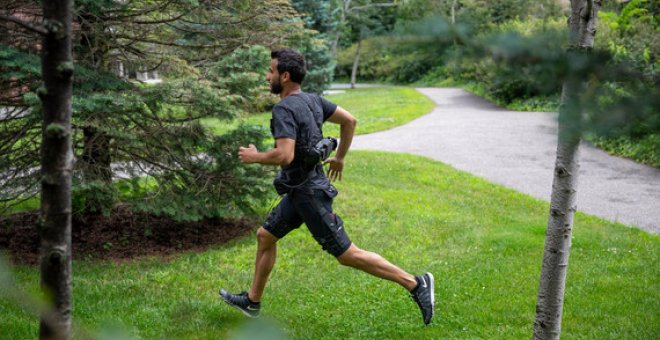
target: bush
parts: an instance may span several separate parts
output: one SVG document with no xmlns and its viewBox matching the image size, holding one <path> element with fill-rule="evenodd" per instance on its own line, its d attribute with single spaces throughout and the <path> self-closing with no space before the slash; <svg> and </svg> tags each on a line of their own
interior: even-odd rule
<svg viewBox="0 0 660 340">
<path fill-rule="evenodd" d="M 656 133 L 652 133 L 636 139 L 626 135 L 615 137 L 606 137 L 595 135 L 590 136 L 587 138 L 592 144 L 613 154 L 629 158 L 648 165 L 660 168 L 660 134 Z"/>
<path fill-rule="evenodd" d="M 253 143 L 260 149 L 264 149 L 264 141 L 267 133 L 262 127 L 243 125 L 224 135 L 215 137 L 207 143 L 200 141 L 194 144 L 203 147 L 204 153 L 199 153 L 195 159 L 186 164 L 185 172 L 176 169 L 163 171 L 148 178 L 134 178 L 122 186 L 129 186 L 131 195 L 124 195 L 125 202 L 132 204 L 135 210 L 160 215 L 165 215 L 180 221 L 194 221 L 210 217 L 232 217 L 243 214 L 254 214 L 257 208 L 264 205 L 267 200 L 272 198 L 270 187 L 270 178 L 267 168 L 259 165 L 243 165 L 237 158 L 237 148 Z"/>
<path fill-rule="evenodd" d="M 519 66 L 508 59 L 510 55 L 521 54 L 531 59 L 536 58 L 540 59 L 548 57 L 547 53 L 561 53 L 563 49 L 562 44 L 565 40 L 564 27 L 565 23 L 560 20 L 539 20 L 534 19 L 524 21 L 512 20 L 498 26 L 494 31 L 484 38 L 496 57 L 488 57 L 482 62 L 476 63 L 472 74 L 468 75 L 470 81 L 480 81 L 484 86 L 488 95 L 505 104 L 509 104 L 517 100 L 524 100 L 532 97 L 559 94 L 561 87 L 555 76 L 547 73 L 548 65 L 543 64 L 534 66 Z"/>
</svg>

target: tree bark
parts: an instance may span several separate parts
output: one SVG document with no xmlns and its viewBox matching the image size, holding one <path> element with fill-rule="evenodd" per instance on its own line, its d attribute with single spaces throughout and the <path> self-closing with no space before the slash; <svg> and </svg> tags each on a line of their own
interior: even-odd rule
<svg viewBox="0 0 660 340">
<path fill-rule="evenodd" d="M 363 37 L 363 31 L 361 30 L 356 53 L 355 56 L 351 74 L 351 89 L 355 88 L 357 74 L 360 56 L 361 54 L 362 45 Z"/>
<path fill-rule="evenodd" d="M 343 0 L 341 9 L 340 14 L 340 20 L 339 24 L 336 29 L 335 39 L 334 40 L 332 46 L 332 54 L 335 59 L 336 59 L 337 55 L 337 50 L 338 44 L 341 34 L 341 29 L 343 29 L 343 25 L 345 24 L 347 12 L 349 11 L 350 5 L 352 0 Z"/>
<path fill-rule="evenodd" d="M 105 213 L 111 209 L 114 201 L 113 197 L 114 189 L 112 185 L 112 177 L 110 143 L 111 138 L 107 133 L 100 131 L 94 126 L 85 126 L 83 129 L 83 135 L 84 147 L 80 159 L 84 180 L 88 187 L 85 192 L 85 204 L 83 213 L 94 215 Z"/>
<path fill-rule="evenodd" d="M 559 133 L 550 210 L 546 236 L 543 261 L 538 294 L 534 327 L 534 339 L 559 339 L 561 332 L 561 323 L 568 262 L 570 252 L 574 213 L 576 209 L 576 195 L 578 186 L 580 127 L 582 120 L 582 108 L 580 98 L 584 91 L 586 80 L 579 75 L 569 74 L 564 82 L 559 110 Z M 570 56 L 583 53 L 593 48 L 597 14 L 600 4 L 599 0 L 571 0 L 572 13 L 568 23 L 570 35 L 569 56 L 568 63 L 575 59 Z"/>
<path fill-rule="evenodd" d="M 113 201 L 112 173 L 111 164 L 112 159 L 110 147 L 111 136 L 100 130 L 94 125 L 99 123 L 95 119 L 83 127 L 83 139 L 84 145 L 80 160 L 79 167 L 82 171 L 84 180 L 88 189 L 84 190 L 85 202 L 83 213 L 94 215 L 109 211 L 112 207 Z M 103 41 L 107 40 L 99 26 L 100 19 L 96 16 L 89 14 L 81 16 L 80 29 L 81 33 L 78 53 L 80 59 L 100 70 L 106 67 L 105 59 L 108 47 L 104 45 Z"/>
<path fill-rule="evenodd" d="M 38 228 L 40 237 L 41 287 L 47 299 L 49 308 L 42 312 L 40 323 L 40 339 L 70 339 L 72 302 L 71 293 L 71 180 L 73 161 L 71 138 L 71 104 L 73 65 L 71 51 L 72 0 L 43 0 L 44 27 L 47 31 L 42 40 L 42 74 L 44 85 L 38 92 L 42 102 L 43 125 L 42 129 L 41 164 L 41 215 Z"/>
</svg>

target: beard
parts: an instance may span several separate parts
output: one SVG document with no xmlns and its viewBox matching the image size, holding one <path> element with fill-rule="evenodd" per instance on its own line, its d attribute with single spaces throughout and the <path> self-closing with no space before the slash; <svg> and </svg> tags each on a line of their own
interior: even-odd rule
<svg viewBox="0 0 660 340">
<path fill-rule="evenodd" d="M 275 94 L 279 94 L 281 93 L 283 89 L 279 80 L 280 79 L 275 79 L 270 85 L 270 89 L 271 93 Z"/>
</svg>

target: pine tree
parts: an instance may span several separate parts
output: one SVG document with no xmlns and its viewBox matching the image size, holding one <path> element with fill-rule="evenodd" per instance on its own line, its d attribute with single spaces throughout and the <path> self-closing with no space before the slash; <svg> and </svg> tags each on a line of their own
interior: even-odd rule
<svg viewBox="0 0 660 340">
<path fill-rule="evenodd" d="M 118 200 L 131 203 L 135 209 L 190 220 L 213 216 L 226 216 L 250 210 L 254 203 L 264 198 L 268 183 L 262 167 L 244 167 L 233 158 L 239 145 L 262 140 L 268 131 L 245 126 L 225 136 L 215 137 L 199 120 L 211 116 L 229 121 L 246 109 L 263 110 L 268 101 L 257 91 L 243 91 L 238 79 L 256 78 L 263 84 L 263 72 L 246 64 L 227 73 L 211 75 L 211 70 L 245 46 L 264 45 L 268 48 L 289 44 L 303 29 L 293 20 L 298 13 L 284 0 L 260 0 L 247 3 L 222 0 L 126 2 L 81 0 L 76 2 L 73 23 L 73 47 L 77 65 L 73 100 L 72 143 L 76 161 L 73 173 L 73 213 L 109 213 Z M 32 92 L 40 85 L 39 73 L 33 70 L 34 54 L 39 44 L 28 39 L 18 46 L 13 38 L 25 30 L 13 23 L 0 24 L 0 40 L 0 82 L 16 84 L 16 98 L 0 98 L 0 106 L 16 107 L 16 113 L 4 118 L 0 133 L 3 156 L 0 160 L 0 173 L 8 175 L 0 183 L 0 209 L 35 195 L 39 177 L 33 170 L 39 163 L 33 151 L 39 147 L 40 109 Z M 31 15 L 25 19 L 34 26 L 41 20 L 42 14 L 29 0 L 23 0 L 0 7 L 7 11 L 0 14 L 24 13 L 29 7 Z M 146 71 L 158 68 L 165 81 L 159 84 L 142 84 L 124 77 L 128 70 Z M 269 54 L 246 49 L 256 54 L 249 56 L 268 66 Z"/>
</svg>

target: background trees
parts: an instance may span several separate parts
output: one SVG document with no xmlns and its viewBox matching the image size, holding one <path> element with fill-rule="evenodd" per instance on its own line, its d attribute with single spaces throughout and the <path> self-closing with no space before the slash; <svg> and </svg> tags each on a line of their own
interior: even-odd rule
<svg viewBox="0 0 660 340">
<path fill-rule="evenodd" d="M 246 113 L 266 110 L 273 102 L 262 82 L 270 57 L 267 49 L 287 45 L 302 49 L 312 62 L 308 88 L 320 92 L 331 79 L 331 60 L 323 55 L 325 45 L 318 32 L 305 28 L 296 10 L 286 1 L 270 0 L 234 1 L 77 1 L 74 9 L 73 42 L 76 71 L 73 105 L 73 148 L 76 159 L 73 181 L 74 213 L 93 214 L 108 214 L 118 202 L 129 203 L 136 209 L 188 220 L 212 216 L 225 216 L 250 211 L 255 202 L 265 198 L 266 181 L 259 167 L 239 168 L 232 154 L 238 146 L 249 141 L 260 143 L 266 132 L 253 127 L 243 127 L 224 136 L 213 136 L 202 123 L 202 118 L 213 117 L 227 120 Z M 0 182 L 0 201 L 5 208 L 36 196 L 38 158 L 35 152 L 39 148 L 40 113 L 34 92 L 40 86 L 37 53 L 41 45 L 18 25 L 4 21 L 0 26 L 0 57 L 1 81 L 11 87 L 12 91 L 3 91 L 0 106 L 5 107 L 0 135 L 3 154 L 0 169 L 6 179 Z M 2 14 L 23 16 L 27 22 L 39 23 L 42 15 L 35 1 L 1 2 Z M 147 78 L 159 78 L 160 83 Z"/>
<path fill-rule="evenodd" d="M 507 50 L 516 51 L 526 47 L 534 55 L 534 50 L 558 51 L 568 43 L 565 33 L 565 19 L 569 13 L 568 2 L 549 0 L 530 2 L 513 0 L 494 3 L 477 0 L 436 1 L 413 0 L 400 3 L 396 10 L 393 25 L 395 34 L 369 37 L 363 42 L 357 78 L 366 81 L 391 82 L 439 86 L 462 86 L 502 105 L 516 109 L 555 111 L 560 101 L 561 84 L 549 78 L 546 69 L 530 65 L 510 64 L 491 54 L 479 55 L 473 48 L 454 39 L 437 39 L 430 43 L 415 43 L 430 35 L 442 35 L 477 41 L 482 45 L 500 46 L 503 57 Z M 631 97 L 631 88 L 657 88 L 658 46 L 657 1 L 636 0 L 623 2 L 607 2 L 599 13 L 597 31 L 602 33 L 593 48 L 612 54 L 614 58 L 606 63 L 616 68 L 630 68 L 637 71 L 639 84 L 632 86 L 630 80 L 624 83 L 609 81 L 601 88 L 600 111 L 619 111 L 607 106 Z M 613 153 L 655 166 L 660 166 L 658 115 L 647 113 L 635 114 L 625 123 L 621 120 L 590 132 L 585 136 L 587 140 Z M 349 79 L 358 45 L 356 40 L 344 40 L 350 44 L 338 51 L 336 74 L 338 78 Z M 452 6 L 454 12 L 452 25 Z"/>
</svg>

